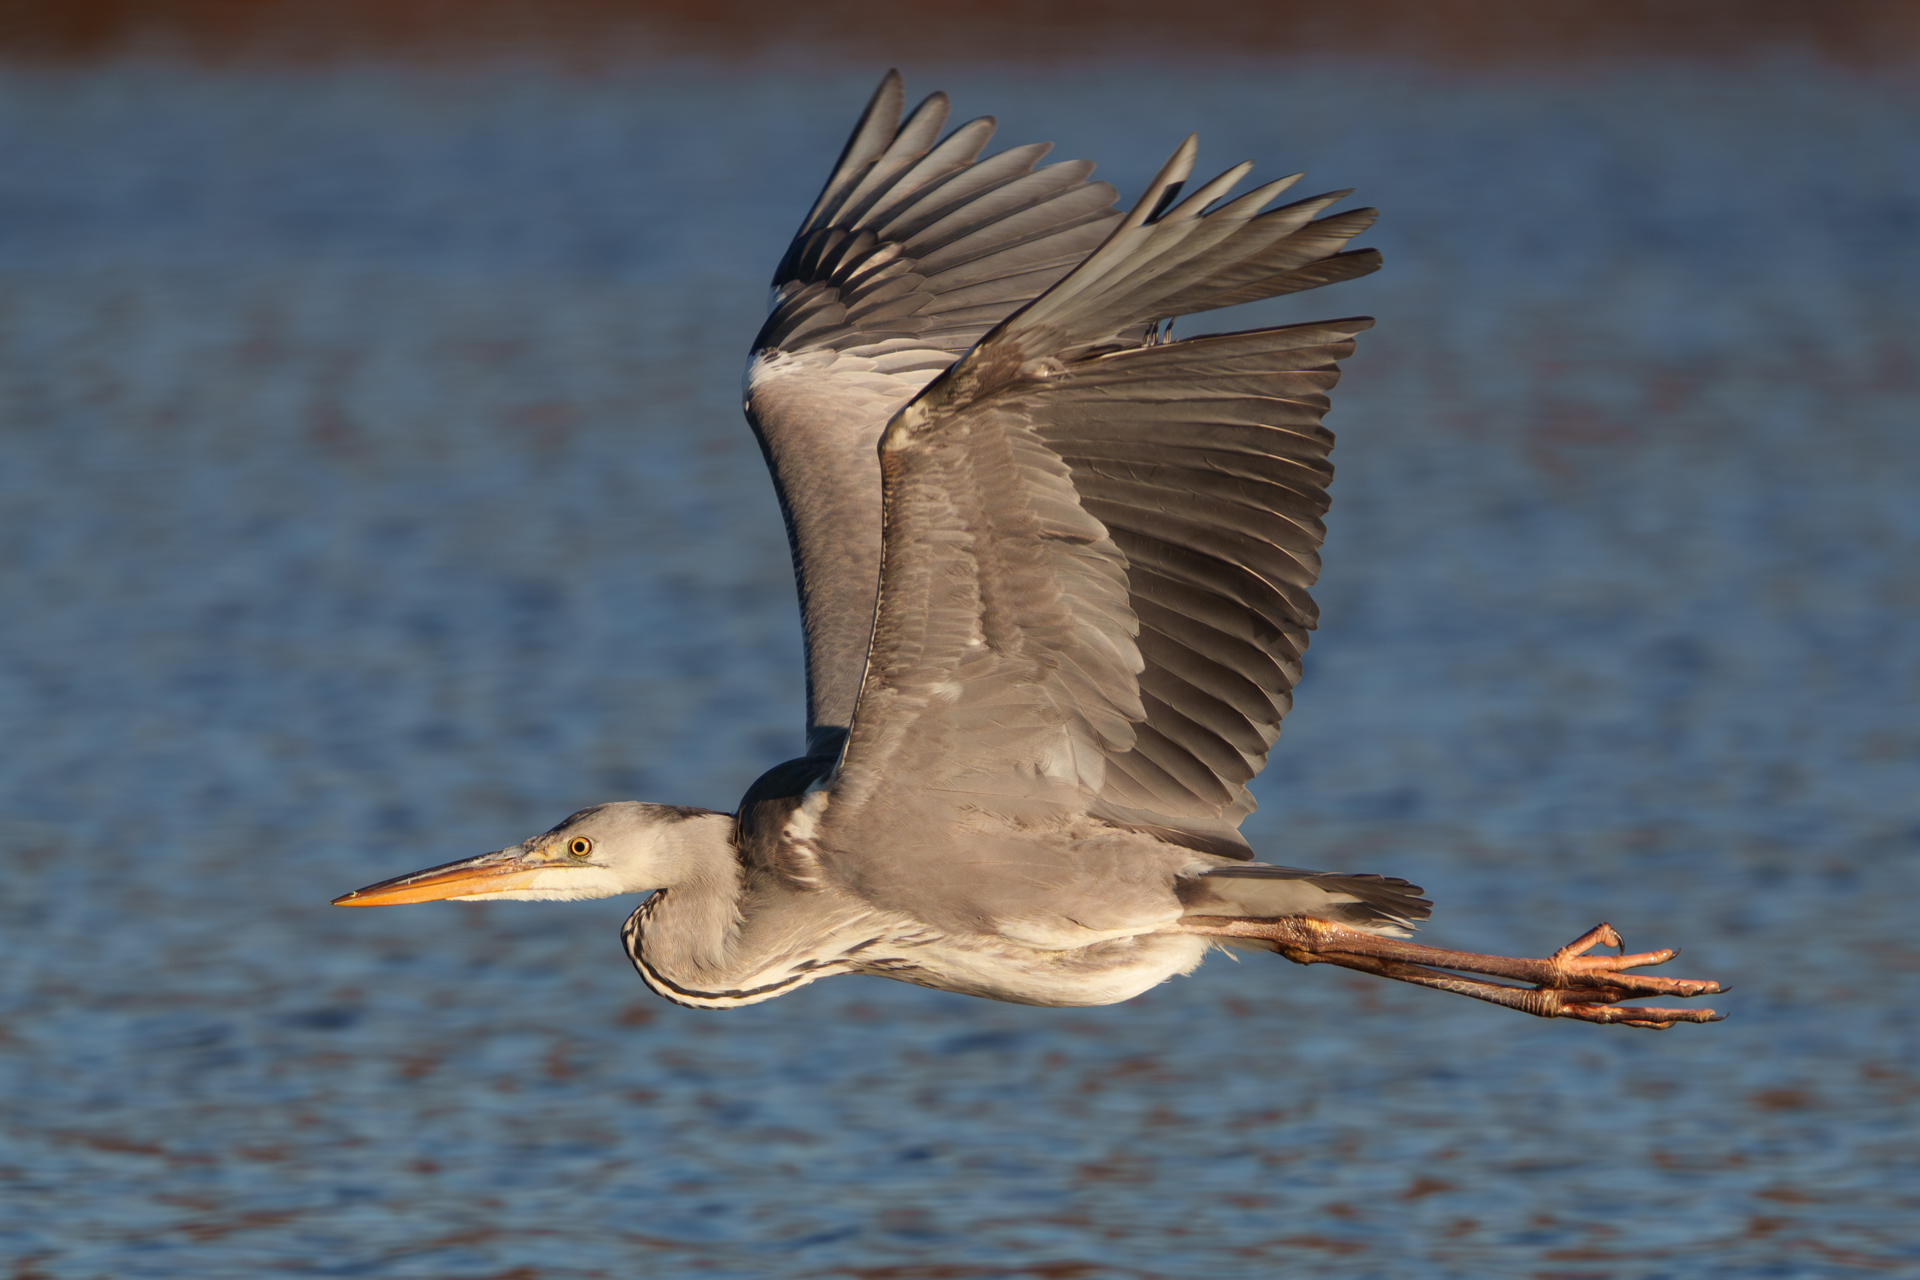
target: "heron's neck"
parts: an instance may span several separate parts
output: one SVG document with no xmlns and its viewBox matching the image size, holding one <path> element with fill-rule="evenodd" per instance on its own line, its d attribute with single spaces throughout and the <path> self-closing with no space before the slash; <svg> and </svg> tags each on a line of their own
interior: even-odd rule
<svg viewBox="0 0 1920 1280">
<path fill-rule="evenodd" d="M 684 810 L 649 831 L 643 865 L 634 868 L 622 892 L 668 891 L 689 899 L 733 900 L 739 897 L 740 869 L 732 841 L 734 815 L 709 810 L 682 817 Z"/>
<path fill-rule="evenodd" d="M 748 877 L 731 844 L 731 823 L 701 819 L 707 835 L 686 841 L 676 853 L 681 877 L 649 898 L 629 919 L 623 937 L 639 973 L 658 994 L 691 1007 L 734 1007 L 774 996 L 834 969 L 821 967 L 821 957 L 843 949 L 838 935 L 848 916 L 867 917 L 872 911 L 836 896 L 799 892 L 766 876 Z"/>
<path fill-rule="evenodd" d="M 641 921 L 647 923 L 649 953 L 669 952 L 662 958 L 676 967 L 689 964 L 700 967 L 722 964 L 740 923 L 743 894 L 743 873 L 732 842 L 733 815 L 712 812 L 683 820 L 658 830 L 649 861 L 650 882 L 644 888 L 660 890 L 638 911 L 629 926 L 630 934 Z"/>
</svg>

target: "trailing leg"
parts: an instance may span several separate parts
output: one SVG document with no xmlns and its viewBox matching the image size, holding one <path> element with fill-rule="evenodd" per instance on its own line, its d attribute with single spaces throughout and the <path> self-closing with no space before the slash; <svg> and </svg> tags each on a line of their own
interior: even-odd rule
<svg viewBox="0 0 1920 1280">
<path fill-rule="evenodd" d="M 1588 1021 L 1664 1029 L 1678 1022 L 1711 1022 L 1726 1016 L 1709 1009 L 1618 1007 L 1620 1001 L 1649 996 L 1688 998 L 1726 990 L 1714 981 L 1673 979 L 1624 971 L 1664 963 L 1678 953 L 1669 949 L 1643 953 L 1594 956 L 1586 954 L 1599 945 L 1623 947 L 1611 925 L 1601 924 L 1543 960 L 1454 951 L 1412 943 L 1312 917 L 1265 919 L 1188 916 L 1182 922 L 1183 931 L 1260 941 L 1298 964 L 1328 963 L 1383 977 L 1456 993 L 1542 1017 L 1568 1017 Z M 1516 986 L 1469 977 L 1462 973 L 1512 978 L 1533 986 Z"/>
</svg>

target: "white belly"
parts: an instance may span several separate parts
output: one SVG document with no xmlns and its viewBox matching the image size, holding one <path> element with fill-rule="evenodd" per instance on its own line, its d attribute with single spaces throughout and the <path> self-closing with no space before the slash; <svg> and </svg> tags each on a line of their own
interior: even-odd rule
<svg viewBox="0 0 1920 1280">
<path fill-rule="evenodd" d="M 1105 941 L 1074 950 L 1045 950 L 980 936 L 940 937 L 920 945 L 891 946 L 883 956 L 867 952 L 848 971 L 872 974 L 953 992 L 1016 1003 L 1045 1006 L 1097 1006 L 1127 1000 L 1172 977 L 1190 972 L 1200 964 L 1212 943 L 1207 937 L 1189 934 L 1155 933 Z"/>
</svg>

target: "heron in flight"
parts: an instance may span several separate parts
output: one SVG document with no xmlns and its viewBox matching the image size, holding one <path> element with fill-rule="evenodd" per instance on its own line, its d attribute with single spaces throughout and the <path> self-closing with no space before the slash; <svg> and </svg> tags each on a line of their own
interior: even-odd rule
<svg viewBox="0 0 1920 1280">
<path fill-rule="evenodd" d="M 887 75 L 775 272 L 772 310 L 751 354 L 745 408 L 772 471 L 790 537 L 808 654 L 807 754 L 766 771 L 732 814 L 628 800 L 597 805 L 514 847 L 391 879 L 335 899 L 342 906 L 645 895 L 623 930 L 631 962 L 655 993 L 696 1009 L 753 1005 L 832 974 L 866 973 L 998 1000 L 1059 1007 L 1116 1003 L 1197 966 L 1214 946 L 1252 947 L 1462 994 L 1541 1016 L 1655 1027 L 1717 1019 L 1713 1010 L 1622 1005 L 1633 997 L 1696 997 L 1720 986 L 1634 973 L 1675 953 L 1589 954 L 1620 939 L 1604 923 L 1543 960 L 1448 951 L 1406 941 L 1432 905 L 1406 880 L 1259 863 L 1238 829 L 1301 672 L 1328 499 L 1327 397 L 1366 317 L 1172 340 L 1173 318 L 1335 283 L 1376 270 L 1380 255 L 1346 245 L 1376 218 L 1373 209 L 1326 213 L 1347 191 L 1270 206 L 1301 174 L 1230 195 L 1252 166 L 1239 164 L 1180 198 L 1197 154 L 1189 136 L 1127 212 L 1083 161 L 1040 166 L 1046 143 L 981 156 L 996 126 L 982 117 L 942 135 L 949 101 L 935 93 L 903 120 L 902 80 Z"/>
</svg>

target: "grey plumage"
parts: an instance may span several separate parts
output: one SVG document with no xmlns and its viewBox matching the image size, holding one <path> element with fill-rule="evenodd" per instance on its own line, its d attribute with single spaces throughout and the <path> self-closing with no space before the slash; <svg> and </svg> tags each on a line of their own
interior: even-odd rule
<svg viewBox="0 0 1920 1280">
<path fill-rule="evenodd" d="M 942 137 L 948 102 L 934 94 L 902 122 L 903 88 L 887 76 L 774 274 L 774 302 L 749 364 L 746 410 L 770 466 L 789 530 L 808 654 L 807 753 L 764 773 L 733 815 L 624 802 L 589 809 L 516 848 L 383 883 L 337 900 L 355 906 L 451 897 L 574 897 L 649 892 L 624 933 L 637 970 L 660 995 L 699 1008 L 754 1003 L 832 973 L 871 973 L 1009 1001 L 1107 1004 L 1195 967 L 1211 945 L 1254 945 L 1559 1015 L 1618 1021 L 1680 1011 L 1596 1009 L 1668 979 L 1568 977 L 1586 960 L 1510 961 L 1397 943 L 1431 907 L 1405 880 L 1259 865 L 1238 829 L 1290 701 L 1312 627 L 1332 438 L 1321 423 L 1342 360 L 1371 321 L 1355 318 L 1169 341 L 1168 319 L 1327 284 L 1377 269 L 1378 254 L 1345 247 L 1374 211 L 1326 212 L 1344 191 L 1267 208 L 1299 175 L 1231 195 L 1252 166 L 1240 164 L 1181 198 L 1197 149 L 1189 137 L 1125 214 L 1083 161 L 1036 167 L 1048 148 L 1028 145 L 981 159 L 993 122 L 976 119 Z M 1544 978 L 1552 994 L 1442 976 L 1407 962 Z"/>
<path fill-rule="evenodd" d="M 1086 180 L 1093 166 L 1082 161 L 1035 168 L 1050 148 L 1040 143 L 978 159 L 995 129 L 990 118 L 971 121 L 937 142 L 949 109 L 945 94 L 934 94 L 900 125 L 904 88 L 892 73 L 875 94 L 816 203 L 774 273 L 774 304 L 749 362 L 747 412 L 772 472 L 792 544 L 808 651 L 810 754 L 832 756 L 852 714 L 872 619 L 873 586 L 879 566 L 880 498 L 875 442 L 884 423 L 996 323 L 1043 292 L 1102 242 L 1118 219 L 1112 187 Z"/>
<path fill-rule="evenodd" d="M 1306 591 L 1317 575 L 1331 438 L 1319 424 L 1340 358 L 1370 321 L 1345 321 L 1150 345 L 1141 334 L 1174 299 L 1189 307 L 1296 288 L 1302 234 L 1326 247 L 1371 220 L 1351 217 L 1340 233 L 1323 234 L 1309 220 L 1324 198 L 1261 215 L 1280 182 L 1208 212 L 1231 183 L 1219 179 L 1157 217 L 1148 216 L 1187 175 L 1195 146 L 1190 138 L 1105 243 L 1047 293 L 1001 325 L 899 416 L 884 436 L 886 559 L 867 675 L 829 821 L 908 776 L 1021 803 L 1023 814 L 1083 814 L 1226 857 L 1251 857 L 1236 827 L 1253 805 L 1243 786 L 1261 767 L 1284 713 L 1315 611 Z M 1375 266 L 1374 255 L 1348 254 L 1352 273 Z"/>
</svg>

